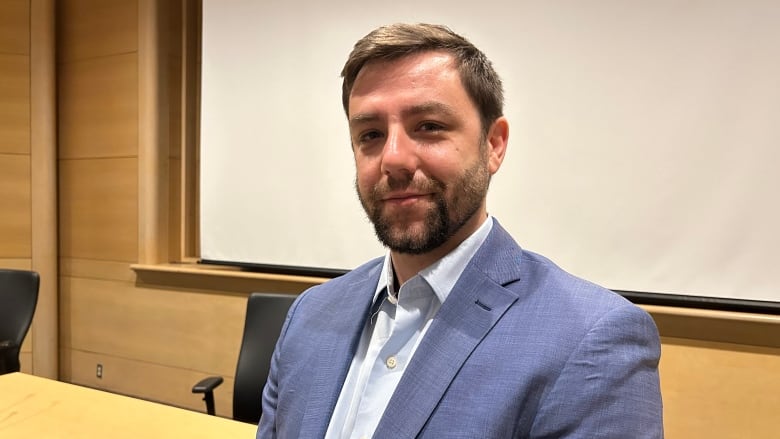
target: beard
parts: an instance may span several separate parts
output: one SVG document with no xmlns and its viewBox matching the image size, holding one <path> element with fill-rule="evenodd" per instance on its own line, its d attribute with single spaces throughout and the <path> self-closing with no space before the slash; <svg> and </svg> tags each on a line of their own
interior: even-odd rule
<svg viewBox="0 0 780 439">
<path fill-rule="evenodd" d="M 432 251 L 446 242 L 472 218 L 480 208 L 486 196 L 490 180 L 490 175 L 487 169 L 487 158 L 485 154 L 480 154 L 480 159 L 449 185 L 435 178 L 425 178 L 414 180 L 412 176 L 406 178 L 390 177 L 385 181 L 380 182 L 364 195 L 360 192 L 357 180 L 356 187 L 359 199 L 369 219 L 373 223 L 376 235 L 382 244 L 394 252 L 409 254 L 422 254 Z M 424 214 L 424 219 L 420 227 L 407 227 L 409 216 L 402 213 L 386 213 L 381 199 L 388 191 L 408 189 L 431 194 L 433 204 Z"/>
</svg>

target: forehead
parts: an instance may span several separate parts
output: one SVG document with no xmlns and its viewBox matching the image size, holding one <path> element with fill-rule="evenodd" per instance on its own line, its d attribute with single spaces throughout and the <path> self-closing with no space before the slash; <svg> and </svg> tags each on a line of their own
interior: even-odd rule
<svg viewBox="0 0 780 439">
<path fill-rule="evenodd" d="M 454 58 L 450 53 L 442 51 L 423 51 L 387 60 L 381 59 L 367 62 L 361 69 L 356 77 L 355 86 L 360 82 L 365 82 L 376 76 L 385 76 L 394 77 L 398 75 L 429 75 L 435 73 L 442 73 L 446 71 L 455 71 L 455 62 Z"/>
<path fill-rule="evenodd" d="M 412 101 L 421 99 L 437 101 L 447 101 L 451 104 L 460 106 L 466 104 L 463 100 L 469 101 L 455 65 L 454 57 L 447 52 L 435 51 L 428 51 L 405 56 L 397 59 L 373 61 L 366 64 L 357 76 L 349 97 L 350 114 L 363 110 L 366 105 L 415 103 Z"/>
</svg>

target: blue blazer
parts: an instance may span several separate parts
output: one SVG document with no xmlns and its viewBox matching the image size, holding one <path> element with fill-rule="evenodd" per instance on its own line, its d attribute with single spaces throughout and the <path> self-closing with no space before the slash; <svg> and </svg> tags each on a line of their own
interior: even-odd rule
<svg viewBox="0 0 780 439">
<path fill-rule="evenodd" d="M 544 257 L 521 249 L 496 220 L 487 239 L 474 256 L 435 317 L 407 367 L 375 432 L 375 438 L 622 438 L 663 438 L 662 411 L 658 371 L 660 344 L 657 330 L 650 315 L 615 293 L 568 274 Z M 302 294 L 291 307 L 276 346 L 267 383 L 263 392 L 263 413 L 257 433 L 258 438 L 323 438 L 369 312 L 382 266 L 381 257 Z"/>
</svg>

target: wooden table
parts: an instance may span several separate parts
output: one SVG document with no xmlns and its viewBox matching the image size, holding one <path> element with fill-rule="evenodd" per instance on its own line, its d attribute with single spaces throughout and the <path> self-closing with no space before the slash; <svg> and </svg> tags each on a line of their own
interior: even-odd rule
<svg viewBox="0 0 780 439">
<path fill-rule="evenodd" d="M 188 438 L 241 438 L 254 439 L 257 427 L 249 424 L 147 401 L 21 373 L 0 375 L 0 439 L 33 438 L 39 439 L 60 438 Z"/>
</svg>

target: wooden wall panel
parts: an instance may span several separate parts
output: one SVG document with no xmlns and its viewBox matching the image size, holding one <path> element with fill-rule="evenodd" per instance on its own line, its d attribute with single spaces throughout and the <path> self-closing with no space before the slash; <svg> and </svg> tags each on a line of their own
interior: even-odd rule
<svg viewBox="0 0 780 439">
<path fill-rule="evenodd" d="M 35 330 L 35 325 L 33 324 L 28 331 L 28 332 L 23 341 L 20 351 L 20 355 L 19 357 L 21 365 L 21 372 L 33 374 L 33 334 Z"/>
<path fill-rule="evenodd" d="M 0 259 L 0 268 L 30 269 L 32 252 L 30 138 L 30 9 L 28 0 L 0 1 L 0 207 Z M 20 359 L 22 371 L 32 372 L 32 327 L 21 345 Z"/>
<path fill-rule="evenodd" d="M 33 331 L 33 327 L 31 326 L 24 340 L 23 341 L 21 348 L 21 352 L 24 353 L 31 353 L 32 351 L 32 338 L 31 336 Z"/>
<path fill-rule="evenodd" d="M 233 376 L 242 333 L 246 296 L 144 288 L 121 282 L 76 278 L 61 278 L 62 312 L 67 314 L 70 331 L 63 347 L 103 354 L 206 373 Z"/>
<path fill-rule="evenodd" d="M 132 53 L 64 64 L 60 64 L 59 81 L 59 158 L 84 158 L 137 156 L 138 144 L 138 87 L 137 54 Z"/>
<path fill-rule="evenodd" d="M 29 258 L 8 258 L 0 257 L 0 268 L 4 268 L 24 270 L 32 270 L 32 260 Z"/>
<path fill-rule="evenodd" d="M 61 160 L 59 172 L 60 252 L 61 257 L 133 262 L 137 256 L 138 217 L 137 212 L 137 160 L 133 157 L 119 159 L 101 159 Z"/>
<path fill-rule="evenodd" d="M 55 50 L 56 44 L 56 0 L 30 0 L 30 136 L 32 204 L 31 208 L 33 269 L 40 274 L 39 294 L 33 324 L 33 372 L 37 375 L 49 378 L 58 378 L 58 269 L 57 265 L 58 251 L 57 169 L 56 70 Z"/>
<path fill-rule="evenodd" d="M 168 155 L 172 158 L 181 158 L 182 126 L 182 113 L 181 109 L 182 105 L 182 82 L 181 78 L 182 58 L 178 57 L 170 56 L 167 61 L 168 77 L 168 99 L 170 103 L 169 110 L 169 142 L 170 146 Z"/>
<path fill-rule="evenodd" d="M 169 198 L 169 206 L 168 227 L 170 232 L 168 236 L 169 240 L 169 247 L 168 251 L 171 261 L 178 261 L 185 253 L 184 243 L 186 239 L 185 231 L 183 225 L 184 221 L 182 193 L 182 178 L 181 159 L 178 157 L 169 157 L 169 190 L 171 195 Z"/>
<path fill-rule="evenodd" d="M 165 40 L 169 48 L 165 53 L 167 60 L 166 64 L 167 70 L 166 75 L 169 106 L 169 123 L 170 146 L 169 151 L 170 157 L 180 157 L 181 134 L 182 128 L 182 93 L 183 77 L 182 65 L 183 57 L 182 53 L 183 47 L 183 22 L 181 2 L 172 2 L 172 8 L 167 15 L 168 22 L 165 28 Z"/>
<path fill-rule="evenodd" d="M 29 0 L 4 0 L 0 2 L 0 53 L 11 54 L 29 54 L 30 37 L 29 30 L 29 19 L 30 13 Z"/>
<path fill-rule="evenodd" d="M 22 351 L 20 354 L 20 371 L 23 373 L 32 374 L 32 353 L 28 351 Z"/>
<path fill-rule="evenodd" d="M 30 154 L 30 78 L 29 55 L 10 55 L 0 53 L 0 153 L 9 153 Z"/>
<path fill-rule="evenodd" d="M 119 264 L 104 271 L 106 266 L 77 263 L 68 268 L 68 262 L 62 266 L 92 278 L 61 276 L 60 319 L 62 380 L 203 411 L 204 407 L 200 397 L 191 394 L 191 386 L 200 379 L 212 375 L 224 376 L 225 381 L 216 394 L 218 413 L 229 417 L 231 412 L 232 386 L 242 331 L 247 295 L 222 292 L 189 291 L 137 286 L 130 282 L 94 279 L 120 275 Z M 97 363 L 103 364 L 103 379 L 94 376 Z"/>
<path fill-rule="evenodd" d="M 664 337 L 662 348 L 661 375 L 666 437 L 670 439 L 710 439 L 773 438 L 778 434 L 778 411 L 780 407 L 780 349 L 685 339 Z"/>
<path fill-rule="evenodd" d="M 30 155 L 18 155 L 0 154 L 0 213 L 0 254 L 0 258 L 31 258 L 31 220 Z"/>
<path fill-rule="evenodd" d="M 72 350 L 65 368 L 68 372 L 63 375 L 68 381 L 78 384 L 182 407 L 205 413 L 205 404 L 202 400 L 202 396 L 191 393 L 192 386 L 200 380 L 210 375 L 191 370 L 172 367 L 98 353 L 86 352 L 79 350 Z M 224 381 L 214 392 L 217 416 L 232 417 L 232 389 L 234 382 L 232 376 L 223 376 Z M 103 368 L 103 378 L 96 378 L 96 364 L 101 364 Z"/>
<path fill-rule="evenodd" d="M 138 21 L 137 2 L 132 0 L 63 0 L 58 2 L 58 15 L 59 37 L 58 54 L 60 62 L 66 62 L 123 53 L 136 52 L 138 43 Z"/>
<path fill-rule="evenodd" d="M 169 112 L 169 148 L 168 187 L 169 191 L 168 240 L 168 249 L 169 261 L 180 261 L 186 253 L 184 245 L 187 239 L 184 225 L 183 210 L 184 195 L 182 191 L 182 138 L 183 117 L 182 107 L 185 103 L 182 99 L 183 74 L 182 67 L 183 58 L 182 53 L 183 46 L 182 35 L 182 15 L 181 4 L 177 3 L 179 8 L 168 13 L 167 38 L 169 49 L 165 55 L 167 59 L 167 73 Z"/>
</svg>

